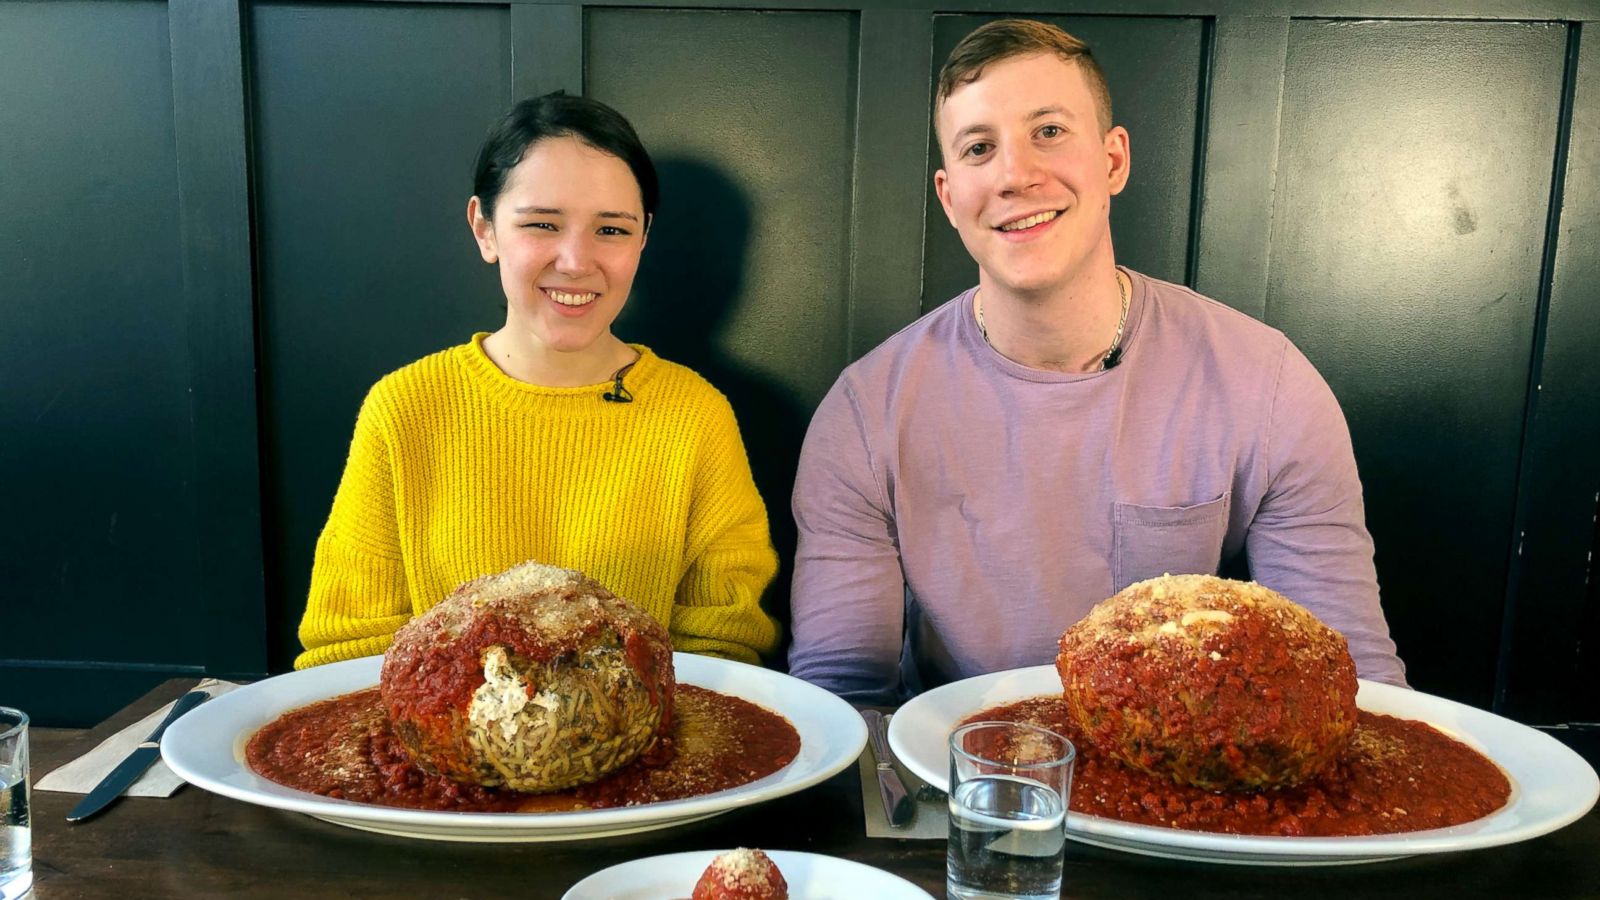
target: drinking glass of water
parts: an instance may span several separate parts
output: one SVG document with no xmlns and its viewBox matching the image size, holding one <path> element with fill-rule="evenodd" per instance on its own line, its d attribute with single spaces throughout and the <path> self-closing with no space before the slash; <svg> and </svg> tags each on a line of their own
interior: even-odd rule
<svg viewBox="0 0 1600 900">
<path fill-rule="evenodd" d="M 947 867 L 947 896 L 961 900 L 1052 900 L 1060 897 L 1065 841 L 1065 823 L 1076 752 L 1069 739 L 1037 726 L 1007 722 L 975 722 L 956 729 L 949 738 L 950 761 L 949 824 Z"/>
<path fill-rule="evenodd" d="M 32 884 L 29 804 L 28 717 L 19 710 L 0 706 L 0 900 L 15 900 L 28 892 Z"/>
</svg>

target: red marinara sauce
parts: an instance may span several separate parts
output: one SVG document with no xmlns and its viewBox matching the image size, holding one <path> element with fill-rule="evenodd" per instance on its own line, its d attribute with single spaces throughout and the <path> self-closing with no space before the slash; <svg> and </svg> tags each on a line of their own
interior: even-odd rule
<svg viewBox="0 0 1600 900">
<path fill-rule="evenodd" d="M 1196 831 L 1279 836 L 1354 836 L 1399 833 L 1452 826 L 1480 818 L 1506 805 L 1511 785 L 1501 769 L 1479 753 L 1424 723 L 1361 711 L 1350 745 L 1329 773 L 1299 786 L 1255 792 L 1216 792 L 1183 785 L 1133 769 L 1096 752 L 1072 725 L 1063 699 L 1047 695 L 984 710 L 963 722 L 989 720 L 1016 721 L 1038 725 L 1070 737 L 1078 751 L 1070 808 L 1075 812 L 1140 824 Z"/>
<path fill-rule="evenodd" d="M 570 790 L 537 795 L 459 783 L 419 769 L 391 730 L 376 687 L 313 704 L 284 714 L 252 735 L 245 748 L 252 770 L 277 783 L 313 794 L 387 806 L 453 811 L 540 812 L 628 806 L 701 795 L 749 783 L 785 767 L 799 753 L 800 737 L 785 717 L 743 700 L 691 685 L 677 685 L 672 729 L 639 759 L 599 781 Z"/>
</svg>

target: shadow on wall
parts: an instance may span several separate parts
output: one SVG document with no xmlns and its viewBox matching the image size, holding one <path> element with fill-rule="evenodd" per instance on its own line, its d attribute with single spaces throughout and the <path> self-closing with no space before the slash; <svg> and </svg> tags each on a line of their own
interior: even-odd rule
<svg viewBox="0 0 1600 900">
<path fill-rule="evenodd" d="M 753 220 L 750 200 L 737 184 L 721 170 L 698 159 L 669 157 L 656 160 L 664 198 L 647 243 L 633 295 L 615 327 L 619 337 L 651 346 L 661 357 L 693 368 L 727 396 L 735 411 L 756 484 L 767 506 L 773 541 L 780 558 L 780 569 L 763 603 L 782 625 L 787 646 L 790 583 L 796 536 L 789 505 L 798 457 L 809 415 L 790 388 L 729 354 L 724 336 L 737 305 L 756 301 L 742 295 Z M 795 340 L 790 336 L 772 336 L 775 341 Z M 784 659 L 782 647 L 776 661 Z"/>
</svg>

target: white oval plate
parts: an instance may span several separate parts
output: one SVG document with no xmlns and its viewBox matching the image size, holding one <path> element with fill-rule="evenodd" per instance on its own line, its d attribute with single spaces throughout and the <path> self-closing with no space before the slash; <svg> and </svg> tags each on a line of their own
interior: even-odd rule
<svg viewBox="0 0 1600 900">
<path fill-rule="evenodd" d="M 1357 704 L 1367 711 L 1424 721 L 1481 752 L 1498 764 L 1511 781 L 1512 793 L 1506 806 L 1489 816 L 1457 826 L 1401 834 L 1361 837 L 1294 837 L 1225 835 L 1127 823 L 1073 812 L 1066 818 L 1069 837 L 1082 842 L 1135 853 L 1197 861 L 1261 865 L 1320 865 L 1369 862 L 1419 854 L 1468 850 L 1522 841 L 1554 831 L 1584 816 L 1600 795 L 1600 779 L 1581 756 L 1546 734 L 1480 709 L 1403 688 L 1362 680 L 1359 685 Z M 1048 665 L 977 676 L 934 689 L 910 700 L 890 719 L 889 738 L 892 750 L 911 771 L 941 790 L 948 786 L 947 738 L 957 722 L 985 708 L 1061 691 L 1056 668 Z"/>
<path fill-rule="evenodd" d="M 674 653 L 677 681 L 719 691 L 757 704 L 787 717 L 802 737 L 798 756 L 781 770 L 749 784 L 705 796 L 630 807 L 560 813 L 450 812 L 393 808 L 319 796 L 288 788 L 257 775 L 247 764 L 244 749 L 251 734 L 287 711 L 377 684 L 383 657 L 373 656 L 281 675 L 236 689 L 199 706 L 169 727 L 161 743 L 162 758 L 175 773 L 195 786 L 245 802 L 303 813 L 343 826 L 403 836 L 441 840 L 513 842 L 580 839 L 633 833 L 686 823 L 795 792 L 825 780 L 855 762 L 867 740 L 864 722 L 851 706 L 830 693 L 791 676 L 741 663 L 690 654 Z"/>
<path fill-rule="evenodd" d="M 790 851 L 764 851 L 775 863 L 786 880 L 791 900 L 854 900 L 865 896 L 878 900 L 930 900 L 930 895 L 902 878 L 867 865 L 830 856 Z M 562 900 L 669 900 L 673 898 L 689 898 L 700 876 L 715 857 L 726 851 L 712 850 L 679 853 L 634 860 L 605 869 L 580 881 L 564 894 Z"/>
</svg>

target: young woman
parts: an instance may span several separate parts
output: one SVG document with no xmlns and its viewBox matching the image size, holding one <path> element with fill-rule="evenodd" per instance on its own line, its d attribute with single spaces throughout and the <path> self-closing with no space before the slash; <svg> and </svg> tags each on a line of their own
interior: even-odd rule
<svg viewBox="0 0 1600 900">
<path fill-rule="evenodd" d="M 764 506 L 755 486 L 731 408 L 722 394 L 693 372 L 613 335 L 610 327 L 627 300 L 658 202 L 655 167 L 627 120 L 593 99 L 551 94 L 520 102 L 488 137 L 478 156 L 468 220 L 484 261 L 498 267 L 508 309 L 503 328 L 417 361 L 383 378 L 370 391 L 359 414 L 345 471 L 317 548 L 297 668 L 383 652 L 398 628 L 467 580 L 531 560 L 582 570 L 666 625 L 676 649 L 754 662 L 777 646 L 777 629 L 758 603 L 777 568 Z"/>
</svg>

